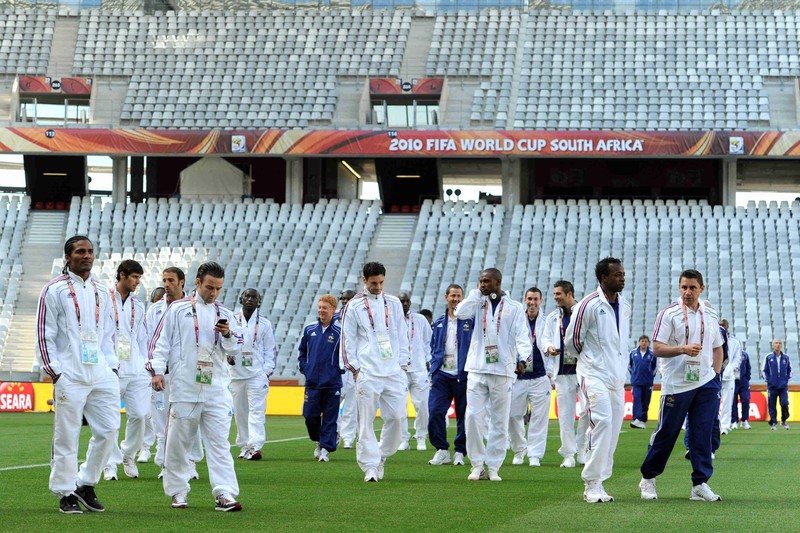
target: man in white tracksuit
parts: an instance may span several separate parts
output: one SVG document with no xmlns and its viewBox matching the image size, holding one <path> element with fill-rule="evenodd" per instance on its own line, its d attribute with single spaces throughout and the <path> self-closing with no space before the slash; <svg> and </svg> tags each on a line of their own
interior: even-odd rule
<svg viewBox="0 0 800 533">
<path fill-rule="evenodd" d="M 215 301 L 224 283 L 224 268 L 217 263 L 208 262 L 200 265 L 195 279 L 196 289 L 195 294 L 171 305 L 156 328 L 150 348 L 148 368 L 152 376 L 153 387 L 156 391 L 163 390 L 167 365 L 170 371 L 170 403 L 164 466 L 164 491 L 172 500 L 172 508 L 186 508 L 191 464 L 188 455 L 199 426 L 201 430 L 206 452 L 209 476 L 217 511 L 238 511 L 243 507 L 236 499 L 239 489 L 228 439 L 231 421 L 232 398 L 228 389 L 230 382 L 230 366 L 235 363 L 242 349 L 243 341 L 234 313 Z"/>
<path fill-rule="evenodd" d="M 537 467 L 544 456 L 546 449 L 552 386 L 551 382 L 553 358 L 545 355 L 541 342 L 545 319 L 540 310 L 542 294 L 539 288 L 531 287 L 526 291 L 525 298 L 527 322 L 531 333 L 533 349 L 530 364 L 526 368 L 521 361 L 517 370 L 517 379 L 512 388 L 511 411 L 509 423 L 509 432 L 511 448 L 514 453 L 512 464 L 517 465 L 523 464 L 526 454 L 529 459 L 529 465 Z M 527 439 L 525 435 L 524 419 L 530 404 L 530 418 L 528 426 Z"/>
<path fill-rule="evenodd" d="M 527 321 L 525 308 L 522 304 L 511 299 L 501 290 L 502 275 L 498 269 L 490 268 L 481 272 L 477 289 L 473 289 L 466 298 L 456 306 L 455 314 L 458 319 L 474 319 L 474 328 L 467 357 L 465 369 L 468 373 L 467 384 L 467 404 L 465 422 L 467 453 L 472 467 L 468 479 L 474 481 L 484 478 L 487 474 L 484 469 L 488 470 L 488 478 L 493 481 L 502 481 L 498 473 L 506 454 L 512 389 L 519 361 L 530 365 L 532 351 L 531 336 Z M 491 429 L 487 428 L 487 418 L 491 418 Z"/>
<path fill-rule="evenodd" d="M 235 314 L 237 322 L 244 338 L 244 343 L 241 354 L 236 360 L 236 364 L 231 369 L 231 383 L 230 388 L 233 400 L 235 422 L 237 429 L 236 445 L 240 448 L 239 458 L 250 460 L 262 460 L 262 448 L 266 440 L 265 427 L 265 414 L 269 389 L 269 379 L 275 368 L 277 354 L 273 328 L 269 320 L 258 313 L 262 302 L 262 296 L 256 289 L 250 288 L 243 291 L 239 300 L 241 307 Z"/>
<path fill-rule="evenodd" d="M 105 508 L 97 499 L 94 489 L 116 442 L 120 425 L 118 363 L 113 344 L 114 327 L 109 289 L 100 285 L 91 273 L 95 256 L 92 242 L 85 236 L 74 236 L 67 240 L 64 247 L 66 265 L 63 274 L 51 281 L 44 287 L 38 302 L 36 355 L 41 368 L 53 379 L 55 408 L 54 433 L 51 453 L 49 489 L 59 498 L 60 512 L 68 514 L 81 514 L 80 501 L 89 511 L 102 512 Z M 88 421 L 95 444 L 87 453 L 86 461 L 78 469 L 78 451 L 82 417 Z"/>
<path fill-rule="evenodd" d="M 729 359 L 721 377 L 720 434 L 727 435 L 731 430 L 731 418 L 729 414 L 732 410 L 732 403 L 735 390 L 735 371 L 740 368 L 742 360 L 742 346 L 740 341 L 730 333 L 728 320 L 723 319 L 718 323 L 727 331 L 728 355 Z"/>
<path fill-rule="evenodd" d="M 428 430 L 428 399 L 431 386 L 428 373 L 431 359 L 430 341 L 432 336 L 432 330 L 426 318 L 420 314 L 410 312 L 411 298 L 409 294 L 404 292 L 400 294 L 399 298 L 404 310 L 409 338 L 410 362 L 407 373 L 410 397 L 416 413 L 414 424 L 416 445 L 417 450 L 422 451 L 426 450 L 426 442 Z M 407 425 L 403 427 L 403 441 L 399 450 L 408 449 L 410 436 Z"/>
<path fill-rule="evenodd" d="M 135 460 L 135 454 L 142 448 L 145 432 L 146 421 L 151 408 L 151 381 L 145 367 L 147 359 L 148 336 L 145 318 L 145 308 L 143 303 L 135 298 L 134 294 L 139 285 L 143 270 L 138 262 L 129 259 L 121 262 L 117 269 L 117 286 L 111 293 L 112 312 L 115 328 L 114 340 L 117 357 L 119 361 L 120 395 L 125 404 L 127 422 L 124 440 L 112 449 L 112 454 L 104 472 L 104 478 L 108 480 L 117 478 L 117 464 L 122 463 L 126 476 L 133 478 L 138 477 L 138 469 Z"/>
<path fill-rule="evenodd" d="M 343 449 L 351 449 L 356 438 L 357 428 L 357 417 L 355 393 L 355 383 L 351 372 L 345 372 L 342 376 L 342 387 L 340 393 L 340 409 L 341 413 L 337 421 L 339 436 L 343 442 Z M 334 322 L 341 328 L 341 321 L 344 308 L 351 299 L 356 295 L 354 290 L 343 290 L 340 294 L 340 299 L 341 307 L 334 316 Z"/>
<path fill-rule="evenodd" d="M 340 342 L 340 365 L 353 374 L 356 385 L 356 397 L 358 417 L 358 442 L 356 448 L 357 462 L 364 473 L 366 482 L 379 482 L 383 477 L 385 460 L 397 451 L 402 439 L 402 427 L 407 424 L 407 407 L 408 381 L 405 373 L 410 360 L 407 330 L 401 303 L 397 297 L 384 294 L 382 290 L 385 277 L 385 268 L 381 263 L 371 262 L 364 265 L 363 272 L 364 292 L 351 300 L 344 309 Z M 384 422 L 379 445 L 374 430 L 374 422 L 379 405 Z"/>
<path fill-rule="evenodd" d="M 624 267 L 618 259 L 606 257 L 595 266 L 595 274 L 599 282 L 598 290 L 586 296 L 576 306 L 565 335 L 565 350 L 577 355 L 577 373 L 589 420 L 589 429 L 587 433 L 587 459 L 582 474 L 585 485 L 584 499 L 589 503 L 609 502 L 614 500 L 604 489 L 602 483 L 612 476 L 613 459 L 624 417 L 625 380 L 627 371 L 631 308 L 629 302 L 621 295 L 625 282 Z"/>
</svg>

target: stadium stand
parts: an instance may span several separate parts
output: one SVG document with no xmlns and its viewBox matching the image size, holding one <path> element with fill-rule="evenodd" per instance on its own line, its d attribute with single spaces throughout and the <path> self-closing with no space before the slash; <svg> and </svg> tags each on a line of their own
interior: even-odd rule
<svg viewBox="0 0 800 533">
<path fill-rule="evenodd" d="M 46 74 L 55 24 L 57 10 L 44 10 L 18 11 L 0 11 L 0 73 L 11 74 Z"/>
<path fill-rule="evenodd" d="M 14 312 L 14 306 L 17 300 L 22 269 L 20 254 L 23 243 L 30 204 L 30 198 L 26 196 L 10 195 L 1 195 L 0 201 L 0 273 L 0 364 L 2 362 L 5 345 L 8 336 L 10 322 Z"/>
</svg>

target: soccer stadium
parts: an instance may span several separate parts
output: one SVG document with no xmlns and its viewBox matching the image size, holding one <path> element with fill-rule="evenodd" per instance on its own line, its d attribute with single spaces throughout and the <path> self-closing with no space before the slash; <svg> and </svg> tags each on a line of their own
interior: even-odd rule
<svg viewBox="0 0 800 533">
<path fill-rule="evenodd" d="M 0 507 L 0 529 L 60 527 L 75 530 L 311 530 L 559 531 L 798 530 L 800 515 L 791 487 L 800 468 L 800 443 L 792 424 L 799 421 L 800 384 L 792 374 L 782 386 L 778 421 L 769 413 L 775 383 L 764 371 L 778 338 L 777 365 L 800 369 L 800 3 L 780 0 L 318 0 L 0 0 L 0 479 L 9 492 Z M 385 482 L 362 483 L 355 445 L 339 449 L 322 465 L 302 419 L 307 380 L 298 363 L 298 348 L 324 294 L 365 293 L 365 263 L 385 265 L 385 293 L 410 295 L 412 310 L 447 316 L 450 285 L 459 284 L 465 299 L 489 267 L 502 271 L 502 289 L 524 307 L 528 287 L 540 288 L 542 316 L 559 309 L 553 299 L 554 283 L 571 280 L 576 302 L 598 288 L 595 265 L 608 255 L 620 259 L 626 273 L 623 294 L 632 309 L 626 350 L 635 350 L 640 335 L 652 336 L 661 310 L 680 297 L 678 286 L 688 268 L 703 273 L 705 303 L 729 323 L 728 334 L 750 358 L 750 407 L 733 402 L 734 421 L 753 422 L 751 431 L 726 429 L 731 412 L 720 412 L 722 434 L 710 483 L 724 499 L 719 505 L 689 501 L 691 465 L 678 444 L 659 483 L 659 501 L 642 501 L 637 483 L 652 431 L 660 427 L 661 377 L 659 373 L 639 432 L 631 383 L 626 380 L 625 417 L 607 490 L 616 494 L 613 505 L 586 506 L 580 468 L 559 468 L 559 423 L 555 389 L 548 410 L 547 451 L 536 469 L 505 460 L 502 483 L 469 483 L 470 466 L 428 465 L 436 446 L 402 449 L 387 461 Z M 61 516 L 47 480 L 55 475 L 54 413 L 58 405 L 57 377 L 44 347 L 45 290 L 73 268 L 64 242 L 79 234 L 93 244 L 96 306 L 98 284 L 114 292 L 123 260 L 134 260 L 144 272 L 131 293 L 147 310 L 167 268 L 181 268 L 189 297 L 200 265 L 217 262 L 226 270 L 217 301 L 237 313 L 247 288 L 260 291 L 258 314 L 269 321 L 275 356 L 267 385 L 264 461 L 238 460 L 237 426 L 231 419 L 230 442 L 244 512 L 231 517 L 215 515 L 205 460 L 200 460 L 188 510 L 171 509 L 154 460 L 140 461 L 137 479 L 100 480 L 97 491 L 108 511 L 80 517 Z M 80 431 L 79 463 L 88 454 L 90 427 Z M 118 443 L 123 439 L 130 408 L 123 400 Z M 413 396 L 406 403 L 412 432 L 418 406 Z M 449 409 L 446 435 L 456 436 L 455 408 Z M 147 324 L 149 352 L 158 344 L 153 324 Z M 82 312 L 68 280 L 75 307 L 79 331 Z"/>
</svg>

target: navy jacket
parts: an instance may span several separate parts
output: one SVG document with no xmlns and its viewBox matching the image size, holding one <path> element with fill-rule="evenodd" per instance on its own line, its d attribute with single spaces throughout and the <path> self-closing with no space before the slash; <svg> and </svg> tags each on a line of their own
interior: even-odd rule
<svg viewBox="0 0 800 533">
<path fill-rule="evenodd" d="M 651 349 L 649 347 L 643 356 L 637 346 L 629 355 L 629 362 L 630 382 L 632 386 L 637 386 L 652 387 L 656 371 L 657 361 Z"/>
<path fill-rule="evenodd" d="M 449 318 L 446 312 L 433 323 L 433 331 L 430 345 L 432 354 L 430 373 L 431 377 L 439 370 L 443 363 L 447 328 Z M 465 320 L 457 319 L 457 369 L 458 367 L 457 380 L 467 380 L 467 374 L 464 369 L 471 340 L 473 329 L 473 319 L 467 319 Z"/>
<path fill-rule="evenodd" d="M 767 382 L 768 388 L 777 389 L 783 389 L 788 387 L 788 383 L 791 376 L 791 367 L 789 357 L 785 354 L 781 353 L 780 358 L 776 357 L 774 353 L 770 353 L 767 357 L 763 369 L 763 373 Z"/>
<path fill-rule="evenodd" d="M 751 364 L 748 355 L 746 351 L 742 350 L 742 359 L 740 368 L 739 379 L 741 385 L 749 384 L 751 377 Z"/>
<path fill-rule="evenodd" d="M 526 317 L 532 337 L 532 354 L 531 365 L 526 368 L 524 372 L 518 375 L 518 380 L 530 380 L 540 378 L 545 376 L 547 372 L 545 366 L 544 359 L 539 349 L 539 341 L 533 336 L 535 328 L 535 321 L 531 321 L 526 315 Z M 545 319 L 540 314 L 537 320 L 542 329 L 545 323 Z M 537 337 L 542 333 L 537 330 L 536 333 Z"/>
<path fill-rule="evenodd" d="M 338 324 L 332 321 L 328 328 L 323 332 L 322 322 L 318 320 L 305 326 L 298 349 L 299 356 L 298 360 L 300 372 L 306 377 L 306 386 L 314 389 L 333 388 L 338 389 L 342 387 L 342 380 L 341 375 L 344 371 L 339 368 L 339 356 L 340 328 Z"/>
</svg>

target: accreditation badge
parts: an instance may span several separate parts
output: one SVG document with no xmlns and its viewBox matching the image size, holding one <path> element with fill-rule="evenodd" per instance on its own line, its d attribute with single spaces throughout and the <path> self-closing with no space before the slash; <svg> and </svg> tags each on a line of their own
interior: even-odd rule
<svg viewBox="0 0 800 533">
<path fill-rule="evenodd" d="M 201 347 L 198 352 L 196 370 L 196 383 L 207 385 L 212 384 L 213 378 L 213 364 L 212 355 L 213 351 L 207 347 Z"/>
<path fill-rule="evenodd" d="M 381 333 L 376 335 L 381 359 L 386 360 L 392 359 L 393 353 L 389 337 L 386 333 Z"/>
<path fill-rule="evenodd" d="M 700 365 L 699 361 L 695 360 L 687 360 L 685 364 L 685 371 L 684 373 L 686 382 L 700 382 Z"/>
<path fill-rule="evenodd" d="M 499 352 L 497 345 L 487 345 L 485 348 L 486 363 L 490 364 L 499 362 L 500 357 Z"/>
<path fill-rule="evenodd" d="M 131 340 L 129 335 L 125 334 L 120 334 L 117 341 L 117 356 L 120 361 L 130 361 L 132 352 L 132 345 Z"/>
<path fill-rule="evenodd" d="M 241 361 L 242 367 L 252 367 L 253 365 L 253 352 L 242 352 L 242 357 Z"/>
<path fill-rule="evenodd" d="M 445 354 L 442 368 L 445 370 L 450 371 L 456 370 L 456 358 L 455 354 Z"/>
<path fill-rule="evenodd" d="M 565 365 L 573 365 L 577 364 L 577 357 L 565 351 L 563 360 Z"/>
<path fill-rule="evenodd" d="M 96 365 L 99 361 L 99 345 L 97 332 L 93 330 L 89 331 L 81 331 L 80 339 L 81 357 L 81 363 L 89 365 Z"/>
</svg>

